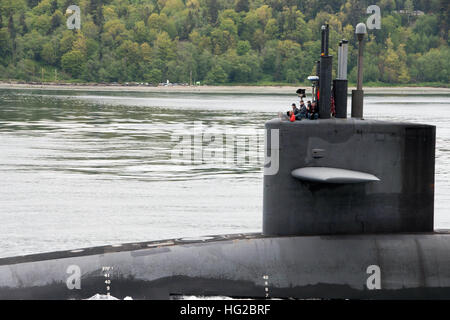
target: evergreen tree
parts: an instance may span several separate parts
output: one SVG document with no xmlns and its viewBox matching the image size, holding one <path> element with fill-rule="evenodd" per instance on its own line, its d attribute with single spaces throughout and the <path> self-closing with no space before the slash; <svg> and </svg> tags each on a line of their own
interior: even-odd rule
<svg viewBox="0 0 450 320">
<path fill-rule="evenodd" d="M 241 11 L 248 12 L 249 10 L 249 1 L 247 0 L 237 0 L 236 2 L 235 11 L 238 12 L 243 12 Z"/>
<path fill-rule="evenodd" d="M 57 0 L 53 0 L 51 3 L 50 12 L 52 14 L 58 9 L 58 5 Z"/>
<path fill-rule="evenodd" d="M 103 5 L 101 0 L 90 0 L 89 11 L 90 11 L 93 18 L 93 22 L 98 26 L 100 26 L 104 23 L 103 10 Z"/>
<path fill-rule="evenodd" d="M 22 12 L 19 19 L 19 24 L 21 27 L 21 35 L 23 35 L 27 33 L 28 33 L 28 28 L 25 20 L 25 16 L 24 12 Z"/>
<path fill-rule="evenodd" d="M 58 10 L 56 11 L 55 11 L 51 18 L 51 31 L 53 31 L 62 24 L 63 18 L 63 17 L 62 13 Z"/>
<path fill-rule="evenodd" d="M 16 38 L 16 30 L 14 24 L 14 22 L 12 14 L 9 16 L 8 29 L 9 33 L 11 38 L 14 39 Z"/>
<path fill-rule="evenodd" d="M 27 3 L 28 7 L 33 8 L 37 5 L 39 4 L 40 0 L 27 0 Z"/>
<path fill-rule="evenodd" d="M 216 0 L 207 0 L 208 16 L 210 22 L 214 25 L 217 23 L 219 7 L 218 1 Z"/>
<path fill-rule="evenodd" d="M 411 16 L 412 16 L 414 9 L 414 5 L 412 0 L 406 0 L 404 4 L 404 10 L 405 10 L 408 17 L 408 24 L 409 26 Z"/>
<path fill-rule="evenodd" d="M 450 8 L 450 1 L 446 0 L 440 0 L 439 2 L 439 6 L 438 15 L 440 27 L 440 34 L 443 38 L 444 40 L 448 41 L 449 32 Z"/>
</svg>

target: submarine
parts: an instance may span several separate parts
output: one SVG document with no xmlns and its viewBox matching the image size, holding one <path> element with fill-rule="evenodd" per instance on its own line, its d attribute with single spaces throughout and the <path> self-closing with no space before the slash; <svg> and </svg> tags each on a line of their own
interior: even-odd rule
<svg viewBox="0 0 450 320">
<path fill-rule="evenodd" d="M 368 120 L 363 118 L 363 97 L 361 81 L 352 93 L 352 117 L 347 119 L 347 41 L 340 41 L 337 78 L 332 81 L 332 57 L 328 51 L 328 25 L 321 28 L 322 46 L 315 76 L 311 76 L 313 97 L 319 107 L 319 119 L 294 121 L 278 118 L 270 120 L 265 124 L 265 156 L 263 190 L 263 219 L 262 232 L 205 236 L 196 238 L 183 238 L 96 247 L 4 258 L 0 258 L 0 299 L 86 299 L 102 293 L 120 299 L 181 299 L 186 296 L 270 299 L 450 299 L 450 230 L 433 230 L 434 208 L 435 126 L 423 124 Z"/>
</svg>

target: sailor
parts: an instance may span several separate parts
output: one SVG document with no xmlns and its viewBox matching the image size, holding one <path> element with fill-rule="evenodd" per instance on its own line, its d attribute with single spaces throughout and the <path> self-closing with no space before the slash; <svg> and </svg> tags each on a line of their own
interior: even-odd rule
<svg viewBox="0 0 450 320">
<path fill-rule="evenodd" d="M 300 101 L 300 106 L 298 114 L 296 115 L 296 119 L 299 120 L 301 120 L 303 118 L 307 118 L 307 113 L 308 111 L 306 105 L 305 105 L 303 100 Z"/>
<path fill-rule="evenodd" d="M 299 109 L 297 108 L 295 103 L 292 103 L 292 110 L 288 111 L 287 111 L 285 116 L 282 116 L 281 112 L 279 115 L 281 120 L 283 118 L 291 121 L 291 122 L 296 120 L 296 117 L 299 112 Z"/>
<path fill-rule="evenodd" d="M 295 103 L 292 103 L 292 110 L 287 112 L 288 113 L 286 113 L 289 118 L 290 118 L 291 114 L 294 114 L 294 116 L 297 116 L 298 112 L 299 114 L 299 109 L 297 108 Z"/>
<path fill-rule="evenodd" d="M 312 120 L 314 119 L 318 119 L 318 109 L 317 102 L 315 101 L 313 101 L 310 106 L 308 114 L 308 118 Z"/>
<path fill-rule="evenodd" d="M 332 116 L 334 117 L 336 115 L 335 104 L 335 100 L 333 95 L 331 98 L 331 104 L 330 111 Z"/>
<path fill-rule="evenodd" d="M 292 122 L 294 122 L 296 120 L 296 116 L 291 110 L 290 114 L 290 118 L 288 119 Z"/>
</svg>

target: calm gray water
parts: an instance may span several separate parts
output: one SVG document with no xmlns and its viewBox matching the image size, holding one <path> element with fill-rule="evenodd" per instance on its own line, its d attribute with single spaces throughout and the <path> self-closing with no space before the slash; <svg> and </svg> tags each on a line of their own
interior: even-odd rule
<svg viewBox="0 0 450 320">
<path fill-rule="evenodd" d="M 248 142 L 244 137 L 253 137 L 263 129 L 264 122 L 284 110 L 297 99 L 287 95 L 216 94 L 204 93 L 127 93 L 27 90 L 0 90 L 0 257 L 108 244 L 200 235 L 261 231 L 262 218 L 262 171 L 263 143 L 261 139 Z M 450 228 L 450 95 L 370 95 L 365 99 L 365 118 L 420 122 L 437 125 L 435 228 Z M 220 147 L 213 148 L 215 157 L 198 162 L 174 156 L 184 134 L 192 132 L 200 122 L 206 132 L 233 132 L 255 148 L 247 147 L 243 157 L 225 161 L 217 155 Z"/>
</svg>

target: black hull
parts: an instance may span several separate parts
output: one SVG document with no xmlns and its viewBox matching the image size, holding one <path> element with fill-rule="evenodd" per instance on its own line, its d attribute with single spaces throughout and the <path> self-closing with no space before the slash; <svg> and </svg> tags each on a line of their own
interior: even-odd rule
<svg viewBox="0 0 450 320">
<path fill-rule="evenodd" d="M 184 296 L 225 296 L 237 298 L 352 299 L 450 299 L 450 231 L 430 233 L 369 235 L 337 235 L 282 237 L 266 237 L 260 234 L 246 234 L 215 236 L 202 240 L 177 239 L 83 249 L 0 259 L 0 299 L 84 299 L 109 292 L 113 296 L 120 299 L 129 296 L 135 299 L 178 299 Z M 370 266 L 379 267 L 379 288 L 372 288 Z M 80 272 L 79 289 L 76 284 L 76 267 Z"/>
</svg>

